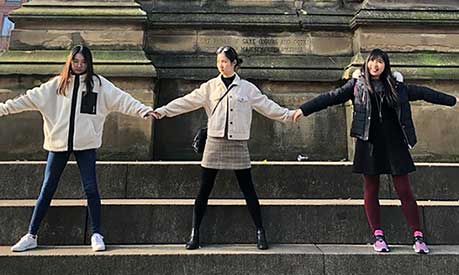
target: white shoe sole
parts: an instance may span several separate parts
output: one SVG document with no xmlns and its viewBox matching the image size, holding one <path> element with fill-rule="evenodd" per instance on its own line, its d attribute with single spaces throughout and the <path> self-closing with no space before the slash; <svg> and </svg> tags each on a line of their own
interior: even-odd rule
<svg viewBox="0 0 459 275">
<path fill-rule="evenodd" d="M 426 250 L 420 250 L 418 251 L 416 250 L 414 245 L 413 244 L 413 248 L 415 252 L 415 253 L 420 254 L 427 254 L 431 251 L 430 250 L 424 251 Z"/>
<path fill-rule="evenodd" d="M 103 247 L 92 247 L 92 250 L 95 252 L 101 251 L 105 251 L 106 250 L 105 246 Z"/>
<path fill-rule="evenodd" d="M 373 247 L 375 252 L 390 252 L 390 249 L 389 248 L 385 249 L 377 249 L 374 247 Z"/>
<path fill-rule="evenodd" d="M 11 250 L 13 252 L 22 252 L 33 249 L 38 247 L 38 245 L 31 245 L 33 246 L 29 246 L 24 248 L 18 248 L 12 247 Z"/>
</svg>

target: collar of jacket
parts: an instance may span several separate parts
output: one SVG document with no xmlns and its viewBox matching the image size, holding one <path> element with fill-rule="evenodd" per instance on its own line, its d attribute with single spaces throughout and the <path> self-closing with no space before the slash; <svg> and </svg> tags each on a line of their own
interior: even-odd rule
<svg viewBox="0 0 459 275">
<path fill-rule="evenodd" d="M 85 80 L 87 76 L 86 72 L 85 74 L 83 74 L 79 75 L 79 78 L 80 82 Z M 74 81 L 76 76 L 75 74 L 71 74 L 71 78 L 69 78 L 73 81 Z"/>
<path fill-rule="evenodd" d="M 235 77 L 233 81 L 229 86 L 234 85 L 239 86 L 240 84 L 241 79 L 237 73 L 235 73 Z M 226 87 L 222 79 L 222 74 L 221 74 L 217 77 L 218 79 L 218 84 L 219 86 L 223 86 L 226 90 Z"/>
</svg>

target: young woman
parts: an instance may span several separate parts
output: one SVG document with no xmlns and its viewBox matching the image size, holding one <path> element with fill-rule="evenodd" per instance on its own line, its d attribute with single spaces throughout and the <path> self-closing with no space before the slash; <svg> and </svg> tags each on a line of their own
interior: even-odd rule
<svg viewBox="0 0 459 275">
<path fill-rule="evenodd" d="M 351 136 L 356 138 L 353 172 L 363 174 L 364 182 L 364 205 L 369 225 L 374 235 L 374 250 L 378 252 L 388 252 L 389 248 L 385 240 L 380 220 L 380 207 L 378 198 L 379 184 L 379 174 L 391 174 L 395 189 L 401 201 L 402 210 L 411 228 L 414 239 L 414 250 L 418 253 L 428 253 L 429 249 L 424 241 L 417 204 L 411 189 L 408 174 L 416 170 L 409 151 L 416 143 L 416 136 L 409 101 L 424 100 L 431 103 L 452 106 L 456 105 L 456 98 L 440 92 L 424 87 L 404 84 L 395 80 L 390 67 L 389 57 L 385 52 L 379 49 L 374 49 L 369 55 L 361 70 L 361 74 L 356 78 L 350 80 L 343 86 L 335 90 L 321 95 L 301 105 L 294 115 L 294 120 L 298 121 L 302 116 L 307 116 L 330 106 L 340 104 L 349 100 L 353 101 L 354 111 L 351 129 Z"/>
<path fill-rule="evenodd" d="M 268 246 L 263 226 L 259 202 L 253 184 L 251 174 L 251 166 L 248 145 L 253 109 L 268 118 L 283 121 L 292 120 L 293 112 L 280 106 L 263 95 L 256 86 L 249 82 L 240 78 L 235 71 L 242 62 L 234 48 L 226 46 L 217 49 L 217 65 L 220 75 L 208 81 L 192 92 L 183 97 L 174 100 L 165 106 L 156 109 L 154 114 L 158 118 L 171 117 L 198 109 L 203 107 L 208 115 L 208 134 L 201 165 L 201 186 L 195 202 L 193 215 L 191 237 L 186 245 L 186 249 L 196 249 L 200 247 L 199 236 L 200 224 L 205 212 L 210 194 L 217 174 L 220 169 L 234 170 L 241 190 L 244 195 L 249 211 L 256 227 L 257 248 L 266 250 Z"/>
<path fill-rule="evenodd" d="M 71 51 L 60 75 L 19 97 L 0 104 L 0 116 L 18 113 L 25 111 L 39 111 L 42 115 L 44 122 L 44 149 L 48 151 L 48 156 L 42 188 L 31 218 L 28 234 L 24 236 L 12 247 L 12 251 L 23 251 L 37 247 L 37 235 L 40 224 L 46 213 L 57 187 L 61 175 L 71 154 L 75 156 L 80 172 L 81 180 L 87 198 L 92 227 L 91 247 L 95 251 L 105 250 L 105 246 L 100 229 L 100 210 L 101 206 L 96 177 L 96 149 L 101 146 L 103 126 L 106 116 L 111 112 L 118 112 L 133 116 L 144 118 L 153 116 L 153 109 L 144 105 L 125 92 L 116 87 L 106 79 L 94 73 L 92 55 L 88 47 L 82 46 L 76 46 Z"/>
</svg>

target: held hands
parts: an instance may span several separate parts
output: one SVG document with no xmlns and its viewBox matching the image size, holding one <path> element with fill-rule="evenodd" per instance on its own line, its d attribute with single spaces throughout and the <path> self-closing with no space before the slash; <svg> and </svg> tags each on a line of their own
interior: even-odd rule
<svg viewBox="0 0 459 275">
<path fill-rule="evenodd" d="M 148 112 L 145 116 L 145 118 L 158 119 L 160 119 L 160 115 L 159 113 L 154 111 L 152 111 Z"/>
<path fill-rule="evenodd" d="M 301 110 L 302 109 L 296 109 L 294 114 L 293 115 L 293 120 L 294 122 L 298 122 L 303 116 L 303 114 Z"/>
</svg>

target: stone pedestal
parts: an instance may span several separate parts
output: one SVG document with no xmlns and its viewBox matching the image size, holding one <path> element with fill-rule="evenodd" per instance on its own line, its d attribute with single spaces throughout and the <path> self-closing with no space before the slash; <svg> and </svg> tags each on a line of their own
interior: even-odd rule
<svg viewBox="0 0 459 275">
<path fill-rule="evenodd" d="M 400 71 L 404 76 L 408 84 L 424 85 L 458 97 L 459 69 L 459 7 L 456 1 L 449 0 L 437 1 L 406 1 L 370 0 L 364 2 L 361 9 L 354 17 L 351 23 L 353 29 L 354 57 L 345 75 L 349 75 L 350 71 L 363 63 L 368 52 L 375 48 L 381 48 L 389 52 L 393 71 Z M 419 101 L 412 103 L 413 118 L 415 123 L 419 142 L 412 151 L 413 157 L 418 160 L 435 161 L 457 161 L 459 154 L 459 141 L 457 137 L 459 133 L 457 128 L 459 111 L 458 107 L 450 108 Z M 351 141 L 349 147 L 351 152 L 353 145 Z"/>
<path fill-rule="evenodd" d="M 48 1 L 34 0 L 10 15 L 17 25 L 11 37 L 10 51 L 0 57 L 0 80 L 3 89 L 0 98 L 2 102 L 46 81 L 59 73 L 71 48 L 79 44 L 84 44 L 90 47 L 93 52 L 96 73 L 108 78 L 118 86 L 151 107 L 153 103 L 154 78 L 156 74 L 154 67 L 144 54 L 143 47 L 144 28 L 146 24 L 146 15 L 135 1 Z M 152 122 L 119 114 L 110 114 L 104 129 L 103 145 L 98 154 L 100 159 L 152 159 Z M 1 119 L 0 146 L 0 159 L 45 159 L 42 147 L 43 138 L 41 117 L 38 113 L 23 113 Z"/>
<path fill-rule="evenodd" d="M 427 1 L 363 0 L 311 0 L 307 1 L 245 0 L 214 1 L 196 0 L 150 0 L 130 1 L 45 1 L 35 0 L 13 13 L 17 28 L 13 34 L 11 51 L 0 58 L 1 101 L 13 97 L 29 88 L 39 84 L 58 72 L 70 46 L 84 42 L 94 50 L 97 71 L 145 102 L 159 107 L 178 97 L 190 92 L 202 83 L 217 75 L 215 50 L 222 45 L 233 45 L 244 60 L 239 72 L 242 77 L 254 83 L 269 97 L 284 106 L 294 109 L 306 100 L 342 85 L 373 48 L 381 48 L 389 52 L 393 70 L 403 74 L 407 83 L 425 85 L 457 96 L 459 57 L 459 8 L 455 0 Z M 353 105 L 347 104 L 335 106 L 304 119 L 298 124 L 283 124 L 255 115 L 252 127 L 250 148 L 253 160 L 294 160 L 298 153 L 305 153 L 313 160 L 332 160 L 353 159 L 353 140 L 348 136 Z M 117 115 L 111 116 L 107 123 L 104 147 L 100 150 L 102 158 L 114 159 L 188 160 L 201 158 L 191 150 L 190 143 L 197 129 L 206 123 L 205 113 L 201 110 L 174 118 L 152 123 Z M 412 152 L 416 160 L 455 161 L 459 156 L 458 131 L 456 126 L 458 110 L 414 101 L 413 111 L 419 142 Z M 22 123 L 30 121 L 27 126 L 41 128 L 37 114 L 22 114 L 0 120 L 6 130 L 0 133 L 6 153 L 0 156 L 7 159 L 36 156 L 42 143 L 40 138 L 31 139 Z"/>
<path fill-rule="evenodd" d="M 306 99 L 321 91 L 331 89 L 340 81 L 343 68 L 348 65 L 352 57 L 352 35 L 347 22 L 352 12 L 350 8 L 336 16 L 338 1 L 314 1 L 310 3 L 303 1 L 140 1 L 149 16 L 149 28 L 146 34 L 146 51 L 157 68 L 159 81 L 157 86 L 159 107 L 173 99 L 190 92 L 201 83 L 217 75 L 215 50 L 222 45 L 232 45 L 240 54 L 244 62 L 239 72 L 242 77 L 253 82 L 269 97 L 282 105 L 294 109 Z M 340 160 L 347 158 L 346 125 L 339 117 L 344 117 L 344 108 L 340 106 L 298 124 L 284 124 L 272 121 L 259 115 L 254 116 L 250 146 L 251 155 L 253 160 L 294 160 L 299 152 L 308 154 L 311 158 Z M 155 159 L 165 160 L 182 159 L 199 159 L 191 150 L 190 142 L 197 128 L 205 123 L 205 114 L 201 111 L 158 122 L 155 143 Z M 305 8 L 309 5 L 313 9 L 322 11 L 322 15 L 309 16 Z M 333 138 L 333 142 L 327 142 L 327 137 Z"/>
</svg>

